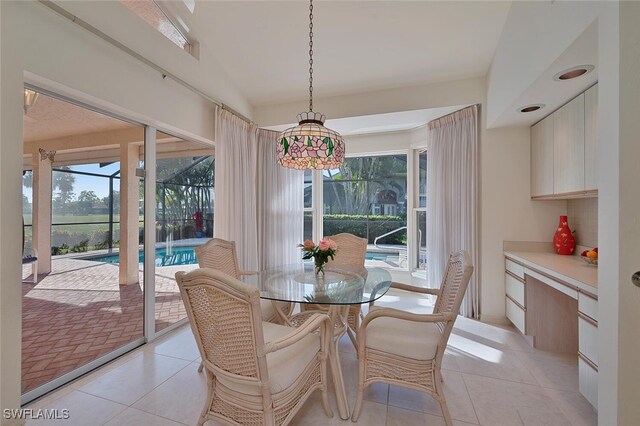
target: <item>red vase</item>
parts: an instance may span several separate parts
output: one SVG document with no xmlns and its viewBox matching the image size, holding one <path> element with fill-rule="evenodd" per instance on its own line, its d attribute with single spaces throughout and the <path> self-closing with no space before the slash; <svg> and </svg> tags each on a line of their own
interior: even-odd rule
<svg viewBox="0 0 640 426">
<path fill-rule="evenodd" d="M 554 235 L 553 242 L 555 252 L 560 255 L 573 255 L 575 248 L 575 240 L 573 235 L 568 225 L 567 216 L 560 216 L 559 223 L 558 227 Z"/>
</svg>

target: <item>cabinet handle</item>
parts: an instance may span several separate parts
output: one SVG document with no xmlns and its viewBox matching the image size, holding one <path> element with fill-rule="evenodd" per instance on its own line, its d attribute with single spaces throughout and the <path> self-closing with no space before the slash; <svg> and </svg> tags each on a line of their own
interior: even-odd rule
<svg viewBox="0 0 640 426">
<path fill-rule="evenodd" d="M 640 287 L 640 271 L 637 271 L 632 275 L 631 280 L 634 285 L 638 287 Z"/>
</svg>

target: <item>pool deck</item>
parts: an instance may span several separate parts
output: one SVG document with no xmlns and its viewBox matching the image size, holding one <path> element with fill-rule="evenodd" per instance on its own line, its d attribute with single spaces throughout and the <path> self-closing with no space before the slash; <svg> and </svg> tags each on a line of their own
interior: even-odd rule
<svg viewBox="0 0 640 426">
<path fill-rule="evenodd" d="M 143 313 L 142 270 L 140 274 L 140 284 L 119 286 L 118 265 L 74 258 L 55 258 L 52 263 L 52 273 L 40 275 L 38 285 L 30 282 L 31 267 L 23 265 L 22 353 L 22 391 L 26 392 L 109 352 L 143 336 Z M 156 267 L 156 330 L 160 330 L 187 316 L 174 277 L 176 271 L 195 269 L 198 265 L 181 265 L 165 267 Z"/>
</svg>

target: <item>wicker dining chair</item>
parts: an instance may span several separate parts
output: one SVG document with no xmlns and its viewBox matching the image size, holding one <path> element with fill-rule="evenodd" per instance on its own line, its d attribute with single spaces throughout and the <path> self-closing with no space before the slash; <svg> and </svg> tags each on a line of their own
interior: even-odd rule
<svg viewBox="0 0 640 426">
<path fill-rule="evenodd" d="M 255 275 L 257 272 L 241 270 L 238 265 L 235 242 L 217 238 L 213 238 L 206 243 L 195 248 L 196 257 L 201 268 L 209 268 L 221 271 L 237 279 L 241 279 L 242 276 Z M 263 320 L 266 321 L 281 323 L 281 315 L 287 316 L 292 309 L 292 304 L 287 302 L 273 302 L 269 300 L 261 300 L 261 305 Z M 283 314 L 277 314 L 277 309 L 281 310 Z"/>
<path fill-rule="evenodd" d="M 321 390 L 323 407 L 327 416 L 333 416 L 328 400 L 326 363 L 331 335 L 330 318 L 322 313 L 314 315 L 298 329 L 263 321 L 260 309 L 260 294 L 258 289 L 242 282 L 229 275 L 213 269 L 198 269 L 189 273 L 177 272 L 176 277 L 190 323 L 207 374 L 207 398 L 197 425 L 203 425 L 206 421 L 215 419 L 231 424 L 276 426 L 288 424 L 311 394 L 316 390 Z"/>
<path fill-rule="evenodd" d="M 364 268 L 367 245 L 367 239 L 358 237 L 352 234 L 346 233 L 341 233 L 331 236 L 324 237 L 336 241 L 337 247 L 337 252 L 333 260 L 329 258 L 328 265 L 333 266 L 338 266 L 359 267 Z M 350 306 L 346 315 L 346 324 L 335 324 L 335 336 L 341 336 L 346 331 L 354 347 L 357 347 L 356 338 L 361 318 L 361 307 L 359 304 Z M 295 326 L 300 321 L 306 319 L 305 312 L 327 312 L 329 308 L 325 305 L 309 304 L 301 305 L 302 316 L 289 322 Z"/>
<path fill-rule="evenodd" d="M 359 373 L 358 394 L 351 421 L 357 422 L 361 410 L 365 387 L 373 383 L 380 382 L 401 386 L 426 392 L 431 395 L 439 402 L 446 424 L 451 425 L 452 421 L 447 405 L 442 385 L 441 367 L 443 356 L 473 269 L 470 256 L 465 250 L 450 254 L 440 290 L 418 288 L 408 285 L 397 285 L 391 286 L 404 290 L 438 295 L 432 314 L 415 314 L 391 308 L 372 307 L 362 322 L 358 337 L 358 351 Z"/>
<path fill-rule="evenodd" d="M 326 237 L 335 241 L 338 247 L 338 251 L 334 259 L 329 261 L 329 265 L 344 265 L 364 267 L 368 240 L 365 238 L 361 238 L 349 233 L 335 234 L 337 235 Z M 361 304 L 350 306 L 348 313 L 347 320 L 347 333 L 354 347 L 358 347 L 356 341 L 361 319 Z"/>
</svg>

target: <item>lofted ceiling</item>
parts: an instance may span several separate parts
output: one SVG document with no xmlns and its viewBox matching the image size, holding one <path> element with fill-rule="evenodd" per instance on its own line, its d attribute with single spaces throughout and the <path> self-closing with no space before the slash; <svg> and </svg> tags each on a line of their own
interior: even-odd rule
<svg viewBox="0 0 640 426">
<path fill-rule="evenodd" d="M 505 1 L 317 1 L 314 5 L 314 97 L 324 97 L 482 76 L 487 74 L 511 4 Z M 216 57 L 252 105 L 257 106 L 305 99 L 308 95 L 308 1 L 166 1 L 162 3 L 188 27 L 191 35 Z"/>
</svg>

